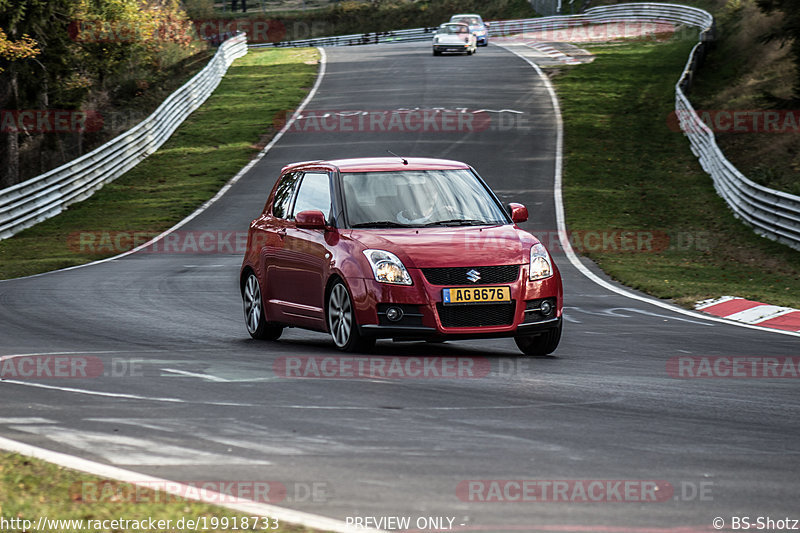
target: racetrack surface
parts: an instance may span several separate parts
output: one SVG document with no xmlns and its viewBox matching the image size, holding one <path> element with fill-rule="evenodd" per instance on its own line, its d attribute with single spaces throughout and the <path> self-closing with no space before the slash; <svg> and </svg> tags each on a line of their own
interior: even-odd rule
<svg viewBox="0 0 800 533">
<path fill-rule="evenodd" d="M 0 355 L 68 353 L 98 357 L 124 375 L 86 379 L 6 380 L 0 386 L 0 436 L 174 480 L 273 480 L 288 486 L 290 496 L 279 505 L 340 519 L 350 516 L 448 516 L 472 531 L 665 531 L 710 530 L 712 518 L 740 515 L 783 517 L 796 511 L 800 395 L 796 379 L 675 379 L 666 371 L 669 359 L 678 356 L 798 356 L 798 338 L 698 319 L 620 296 L 591 282 L 554 249 L 565 287 L 565 333 L 555 358 L 521 359 L 512 339 L 431 344 L 379 342 L 375 353 L 390 356 L 450 356 L 488 358 L 493 372 L 479 379 L 283 379 L 273 371 L 273 363 L 282 356 L 336 355 L 328 335 L 288 329 L 276 343 L 251 341 L 244 326 L 237 282 L 241 254 L 136 254 L 97 265 L 0 283 Z M 456 159 L 470 162 L 504 200 L 524 202 L 532 217 L 523 227 L 535 233 L 556 231 L 553 196 L 556 120 L 543 80 L 521 59 L 499 47 L 480 48 L 476 57 L 431 57 L 428 44 L 329 48 L 326 76 L 307 110 L 486 109 L 493 123 L 483 131 L 289 132 L 228 193 L 180 231 L 245 230 L 261 209 L 282 165 L 293 161 L 398 154 Z M 467 502 L 456 494 L 462 480 L 661 480 L 674 487 L 674 496 L 657 503 Z M 314 499 L 303 494 L 314 482 L 322 489 Z M 140 360 L 140 372 L 125 372 L 133 359 Z"/>
</svg>

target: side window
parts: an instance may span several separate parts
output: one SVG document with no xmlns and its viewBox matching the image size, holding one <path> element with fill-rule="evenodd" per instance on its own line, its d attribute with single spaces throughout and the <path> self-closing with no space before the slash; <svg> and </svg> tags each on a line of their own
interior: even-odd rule
<svg viewBox="0 0 800 533">
<path fill-rule="evenodd" d="M 330 180 L 327 173 L 306 173 L 304 176 L 299 188 L 293 211 L 293 215 L 302 211 L 311 210 L 320 210 L 328 221 L 331 208 Z"/>
<path fill-rule="evenodd" d="M 273 203 L 272 212 L 273 216 L 280 218 L 287 218 L 289 214 L 291 203 L 300 173 L 287 173 L 282 179 L 276 191 Z"/>
</svg>

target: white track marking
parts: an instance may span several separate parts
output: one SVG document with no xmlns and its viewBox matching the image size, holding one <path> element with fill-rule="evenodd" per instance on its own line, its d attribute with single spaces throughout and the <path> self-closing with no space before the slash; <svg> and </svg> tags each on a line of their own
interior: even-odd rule
<svg viewBox="0 0 800 533">
<path fill-rule="evenodd" d="M 0 280 L 0 283 L 20 279 L 32 278 L 47 275 L 56 272 L 63 272 L 108 262 L 128 256 L 148 247 L 157 242 L 186 224 L 201 214 L 228 192 L 234 184 L 238 182 L 249 170 L 263 158 L 291 127 L 316 93 L 326 72 L 326 54 L 323 48 L 317 48 L 320 54 L 320 67 L 316 81 L 309 93 L 284 126 L 273 138 L 264 149 L 224 185 L 211 199 L 207 201 L 191 214 L 173 226 L 147 242 L 136 248 L 115 256 L 93 262 L 57 270 L 9 280 Z"/>
<path fill-rule="evenodd" d="M 735 299 L 737 298 L 733 296 L 722 296 L 722 297 L 705 300 L 697 302 L 694 309 L 700 310 L 722 303 Z"/>
<path fill-rule="evenodd" d="M 2 379 L 0 383 L 18 385 L 51 390 L 95 396 L 134 400 L 151 401 L 155 402 L 197 404 L 231 407 L 257 407 L 253 404 L 247 404 L 232 402 L 202 402 L 190 401 L 179 398 L 167 397 L 152 397 L 123 393 L 116 393 L 100 391 L 96 391 L 71 387 L 63 387 L 34 382 Z"/>
<path fill-rule="evenodd" d="M 114 350 L 112 351 L 81 351 L 59 352 L 41 352 L 17 354 L 11 354 L 0 356 L 0 362 L 11 359 L 23 357 L 44 356 L 74 355 L 101 354 L 129 353 L 129 351 Z"/>
<path fill-rule="evenodd" d="M 0 424 L 54 424 L 59 423 L 55 421 L 43 418 L 35 417 L 0 417 Z"/>
<path fill-rule="evenodd" d="M 796 309 L 785 307 L 770 305 L 760 305 L 735 313 L 726 316 L 727 319 L 739 321 L 752 324 L 761 322 L 775 318 L 797 311 Z"/>
<path fill-rule="evenodd" d="M 189 377 L 195 377 L 214 382 L 229 382 L 229 380 L 211 375 L 186 371 L 179 370 L 175 369 L 163 368 L 162 371 L 176 374 Z"/>
<path fill-rule="evenodd" d="M 272 465 L 269 460 L 229 455 L 179 446 L 144 438 L 101 432 L 81 430 L 55 425 L 24 426 L 11 426 L 11 429 L 40 436 L 61 444 L 67 445 L 98 457 L 113 464 L 122 465 L 161 466 L 222 465 Z"/>
<path fill-rule="evenodd" d="M 146 487 L 161 486 L 165 488 L 164 492 L 248 514 L 275 518 L 282 522 L 286 522 L 320 530 L 341 533 L 379 533 L 378 530 L 352 527 L 341 521 L 273 505 L 249 501 L 241 501 L 237 503 L 218 503 L 226 499 L 223 494 L 209 491 L 198 491 L 187 485 L 100 463 L 41 448 L 0 437 L 0 449 L 31 457 L 90 474 Z"/>
<path fill-rule="evenodd" d="M 707 321 L 747 328 L 776 334 L 800 337 L 800 332 L 794 332 L 775 329 L 737 322 L 707 315 L 684 309 L 675 305 L 631 292 L 628 288 L 619 287 L 599 277 L 584 265 L 574 251 L 571 245 L 566 228 L 562 192 L 563 148 L 563 125 L 558 98 L 550 80 L 537 64 L 512 48 L 501 44 L 499 45 L 520 58 L 531 66 L 537 73 L 545 85 L 550 96 L 557 124 L 554 190 L 554 195 L 556 218 L 560 242 L 566 256 L 572 265 L 582 274 L 596 284 L 619 295 L 678 313 Z"/>
</svg>

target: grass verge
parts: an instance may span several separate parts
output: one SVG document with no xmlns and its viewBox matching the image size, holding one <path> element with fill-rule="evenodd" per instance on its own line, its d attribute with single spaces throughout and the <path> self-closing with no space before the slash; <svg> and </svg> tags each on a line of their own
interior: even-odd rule
<svg viewBox="0 0 800 533">
<path fill-rule="evenodd" d="M 149 529 L 149 519 L 165 521 L 156 530 L 160 532 L 187 531 L 231 532 L 234 520 L 241 526 L 244 515 L 227 509 L 184 499 L 161 492 L 136 488 L 128 484 L 105 481 L 98 477 L 74 471 L 42 461 L 10 453 L 0 453 L 0 515 L 4 530 L 19 532 L 35 530 L 41 516 L 53 521 L 82 520 L 84 524 L 68 523 L 55 524 L 43 529 L 65 533 L 84 533 L 88 531 L 138 532 Z M 270 518 L 268 530 L 280 533 L 310 533 L 315 530 L 273 522 Z M 132 523 L 102 524 L 106 520 L 147 520 L 146 527 L 136 528 Z M 186 520 L 203 521 L 210 529 L 185 527 Z M 32 526 L 26 528 L 23 520 L 31 520 Z M 211 527 L 228 522 L 228 527 Z M 259 527 L 250 530 L 261 530 L 263 522 L 259 520 Z M 92 526 L 99 519 L 102 527 Z M 184 527 L 177 527 L 182 518 Z M 253 518 L 248 516 L 248 523 L 252 524 Z"/>
<path fill-rule="evenodd" d="M 234 63 L 216 90 L 203 105 L 188 118 L 159 150 L 117 180 L 107 185 L 88 200 L 74 205 L 61 214 L 0 242 L 0 278 L 4 279 L 34 274 L 90 262 L 125 251 L 126 247 L 109 246 L 107 253 L 84 253 L 74 246 L 75 235 L 85 231 L 160 233 L 185 217 L 210 197 L 260 150 L 276 132 L 276 126 L 288 111 L 297 107 L 313 84 L 317 72 L 318 52 L 314 49 L 270 49 L 252 51 Z"/>
<path fill-rule="evenodd" d="M 565 154 L 564 197 L 567 223 L 579 252 L 586 254 L 614 279 L 660 298 L 669 298 L 687 307 L 697 300 L 725 295 L 734 295 L 775 304 L 800 308 L 800 252 L 760 237 L 735 218 L 722 199 L 715 194 L 711 178 L 700 167 L 689 146 L 688 139 L 668 126 L 668 118 L 674 107 L 674 85 L 684 65 L 693 41 L 682 39 L 664 43 L 642 42 L 587 47 L 598 57 L 593 63 L 576 67 L 555 76 L 554 82 L 560 99 L 565 126 Z M 610 237 L 613 230 L 638 232 L 625 251 L 621 242 Z"/>
</svg>

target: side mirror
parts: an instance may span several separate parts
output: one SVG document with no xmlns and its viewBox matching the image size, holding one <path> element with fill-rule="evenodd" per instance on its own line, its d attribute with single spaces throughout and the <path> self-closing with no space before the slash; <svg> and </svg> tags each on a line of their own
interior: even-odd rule
<svg viewBox="0 0 800 533">
<path fill-rule="evenodd" d="M 508 209 L 511 215 L 512 221 L 515 223 L 520 223 L 524 222 L 528 220 L 528 212 L 527 208 L 523 205 L 518 203 L 508 203 Z"/>
<path fill-rule="evenodd" d="M 490 23 L 489 22 L 485 22 L 484 25 L 487 29 L 490 27 Z"/>
<path fill-rule="evenodd" d="M 301 211 L 295 215 L 295 223 L 297 228 L 310 229 L 323 229 L 326 227 L 326 223 L 324 215 L 320 210 L 308 210 L 306 211 Z"/>
</svg>

